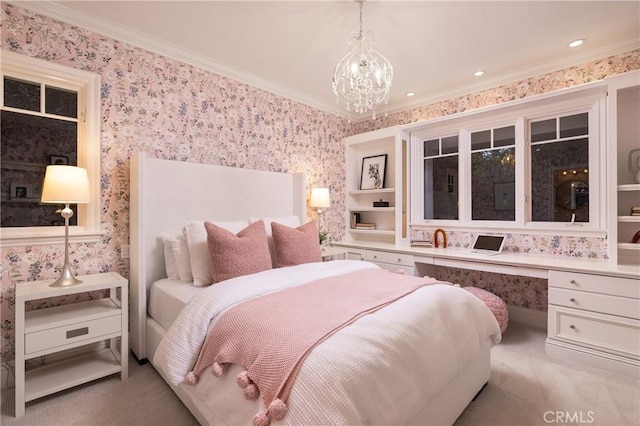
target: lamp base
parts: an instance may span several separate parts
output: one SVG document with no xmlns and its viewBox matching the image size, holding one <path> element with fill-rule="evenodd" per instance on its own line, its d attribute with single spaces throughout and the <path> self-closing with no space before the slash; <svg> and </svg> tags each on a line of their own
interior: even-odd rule
<svg viewBox="0 0 640 426">
<path fill-rule="evenodd" d="M 76 285 L 82 283 L 82 281 L 76 278 L 71 271 L 68 264 L 65 264 L 61 276 L 49 286 L 54 287 L 64 287 Z"/>
</svg>

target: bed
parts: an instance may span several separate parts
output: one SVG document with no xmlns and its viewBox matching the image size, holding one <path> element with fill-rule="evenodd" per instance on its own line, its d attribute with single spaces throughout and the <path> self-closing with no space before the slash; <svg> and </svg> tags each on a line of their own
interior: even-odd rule
<svg viewBox="0 0 640 426">
<path fill-rule="evenodd" d="M 244 300 L 351 273 L 376 273 L 377 266 L 367 262 L 345 260 L 304 264 L 268 270 L 201 287 L 167 278 L 163 236 L 180 234 L 187 223 L 204 220 L 225 223 L 261 218 L 297 218 L 300 224 L 306 221 L 306 188 L 304 175 L 260 171 L 149 158 L 145 153 L 136 153 L 131 159 L 131 201 L 130 346 L 138 361 L 149 360 L 201 424 L 249 424 L 267 408 L 262 398 L 247 400 L 236 383 L 241 367 L 233 364 L 219 378 L 211 374 L 212 367 L 206 367 L 195 385 L 184 381 L 210 328 L 226 310 Z M 270 420 L 272 424 L 452 424 L 488 380 L 490 372 L 490 349 L 501 340 L 498 323 L 485 305 L 465 291 L 444 283 L 430 283 L 368 315 L 364 315 L 321 342 L 305 357 L 286 401 L 288 411 L 283 417 Z"/>
</svg>

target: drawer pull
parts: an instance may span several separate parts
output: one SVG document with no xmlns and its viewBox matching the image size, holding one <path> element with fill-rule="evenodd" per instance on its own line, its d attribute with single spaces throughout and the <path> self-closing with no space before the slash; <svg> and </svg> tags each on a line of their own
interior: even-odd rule
<svg viewBox="0 0 640 426">
<path fill-rule="evenodd" d="M 402 259 L 400 258 L 398 258 L 397 262 L 400 263 Z"/>
<path fill-rule="evenodd" d="M 372 258 L 377 259 L 377 255 L 373 255 L 375 256 Z"/>
<path fill-rule="evenodd" d="M 577 284 L 576 280 L 572 279 L 571 278 L 570 283 L 576 285 Z"/>
<path fill-rule="evenodd" d="M 575 302 L 575 297 L 574 299 L 573 297 L 569 299 L 571 302 Z"/>
<path fill-rule="evenodd" d="M 570 328 L 574 330 L 576 329 L 576 326 L 572 324 L 571 326 L 570 324 Z"/>
<path fill-rule="evenodd" d="M 77 329 L 73 330 L 70 330 L 66 332 L 66 338 L 68 339 L 88 334 L 89 332 L 88 327 L 85 327 Z"/>
</svg>

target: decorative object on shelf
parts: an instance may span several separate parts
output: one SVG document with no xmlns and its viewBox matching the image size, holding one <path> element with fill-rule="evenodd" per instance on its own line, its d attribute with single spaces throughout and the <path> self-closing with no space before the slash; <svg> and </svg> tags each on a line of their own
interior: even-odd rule
<svg viewBox="0 0 640 426">
<path fill-rule="evenodd" d="M 33 188 L 31 184 L 19 183 L 11 183 L 11 199 L 22 199 L 33 198 Z"/>
<path fill-rule="evenodd" d="M 57 155 L 50 155 L 50 164 L 53 165 L 69 165 L 69 159 L 67 156 Z"/>
<path fill-rule="evenodd" d="M 373 203 L 373 207 L 389 207 L 389 201 L 384 201 L 381 199 L 378 201 L 374 201 Z"/>
<path fill-rule="evenodd" d="M 439 228 L 434 231 L 433 242 L 435 248 L 439 248 L 439 242 L 438 235 L 442 233 L 443 243 L 443 248 L 447 248 L 447 241 L 446 232 L 441 228 Z"/>
<path fill-rule="evenodd" d="M 631 241 L 631 242 L 635 244 L 636 243 L 640 243 L 640 231 L 639 231 L 635 233 Z"/>
<path fill-rule="evenodd" d="M 350 216 L 350 227 L 351 229 L 355 229 L 357 224 L 360 223 L 361 217 L 360 213 L 353 212 Z"/>
<path fill-rule="evenodd" d="M 640 184 L 640 148 L 630 150 L 628 157 L 628 165 L 629 171 L 633 174 L 634 183 Z"/>
<path fill-rule="evenodd" d="M 372 110 L 372 119 L 376 119 L 376 107 L 383 102 L 387 104 L 393 77 L 393 68 L 390 62 L 381 54 L 373 49 L 373 34 L 369 32 L 365 33 L 363 29 L 363 15 L 362 11 L 364 0 L 356 0 L 359 5 L 359 32 L 353 31 L 349 45 L 352 46 L 350 52 L 339 61 L 335 67 L 332 82 L 332 88 L 338 104 L 342 104 L 349 113 L 354 112 L 360 114 Z"/>
<path fill-rule="evenodd" d="M 376 227 L 375 223 L 356 223 L 355 229 L 370 230 L 375 230 L 376 228 Z"/>
<path fill-rule="evenodd" d="M 431 241 L 425 240 L 411 240 L 410 245 L 412 247 L 432 247 L 433 245 Z"/>
<path fill-rule="evenodd" d="M 385 170 L 386 168 L 387 154 L 382 154 L 363 158 L 362 165 L 360 190 L 380 189 L 384 188 Z"/>
<path fill-rule="evenodd" d="M 46 168 L 41 203 L 64 204 L 66 208 L 57 210 L 65 220 L 65 236 L 64 243 L 65 247 L 64 264 L 60 277 L 50 285 L 54 287 L 75 285 L 83 282 L 76 278 L 71 270 L 69 263 L 69 220 L 74 214 L 69 205 L 71 204 L 89 203 L 90 199 L 89 183 L 87 170 L 79 167 L 64 165 L 51 165 Z"/>
<path fill-rule="evenodd" d="M 632 206 L 630 211 L 630 215 L 633 216 L 640 216 L 640 206 Z"/>
<path fill-rule="evenodd" d="M 319 240 L 321 245 L 327 240 L 328 236 L 328 231 L 322 231 L 322 218 L 323 208 L 330 208 L 330 193 L 328 188 L 312 188 L 311 196 L 309 203 L 310 206 L 316 208 L 319 215 Z"/>
</svg>

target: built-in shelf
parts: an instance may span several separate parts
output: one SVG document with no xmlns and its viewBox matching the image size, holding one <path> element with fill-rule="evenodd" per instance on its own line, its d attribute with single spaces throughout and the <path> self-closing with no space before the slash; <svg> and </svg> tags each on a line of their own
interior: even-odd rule
<svg viewBox="0 0 640 426">
<path fill-rule="evenodd" d="M 387 193 L 391 193 L 395 192 L 395 188 L 383 188 L 379 189 L 361 190 L 355 190 L 349 191 L 350 196 L 351 195 L 376 194 Z"/>
<path fill-rule="evenodd" d="M 618 191 L 640 191 L 640 184 L 624 184 L 622 185 L 618 185 Z"/>
<path fill-rule="evenodd" d="M 618 247 L 619 249 L 636 251 L 640 251 L 640 243 L 618 243 Z"/>
<path fill-rule="evenodd" d="M 618 216 L 618 222 L 621 223 L 640 223 L 640 216 Z"/>
<path fill-rule="evenodd" d="M 392 230 L 375 230 L 355 229 L 349 229 L 349 231 L 353 234 L 371 235 L 388 236 L 392 236 L 396 233 Z"/>
<path fill-rule="evenodd" d="M 356 206 L 349 209 L 350 212 L 393 212 L 397 209 L 394 207 L 378 207 L 364 206 L 360 207 Z"/>
</svg>

